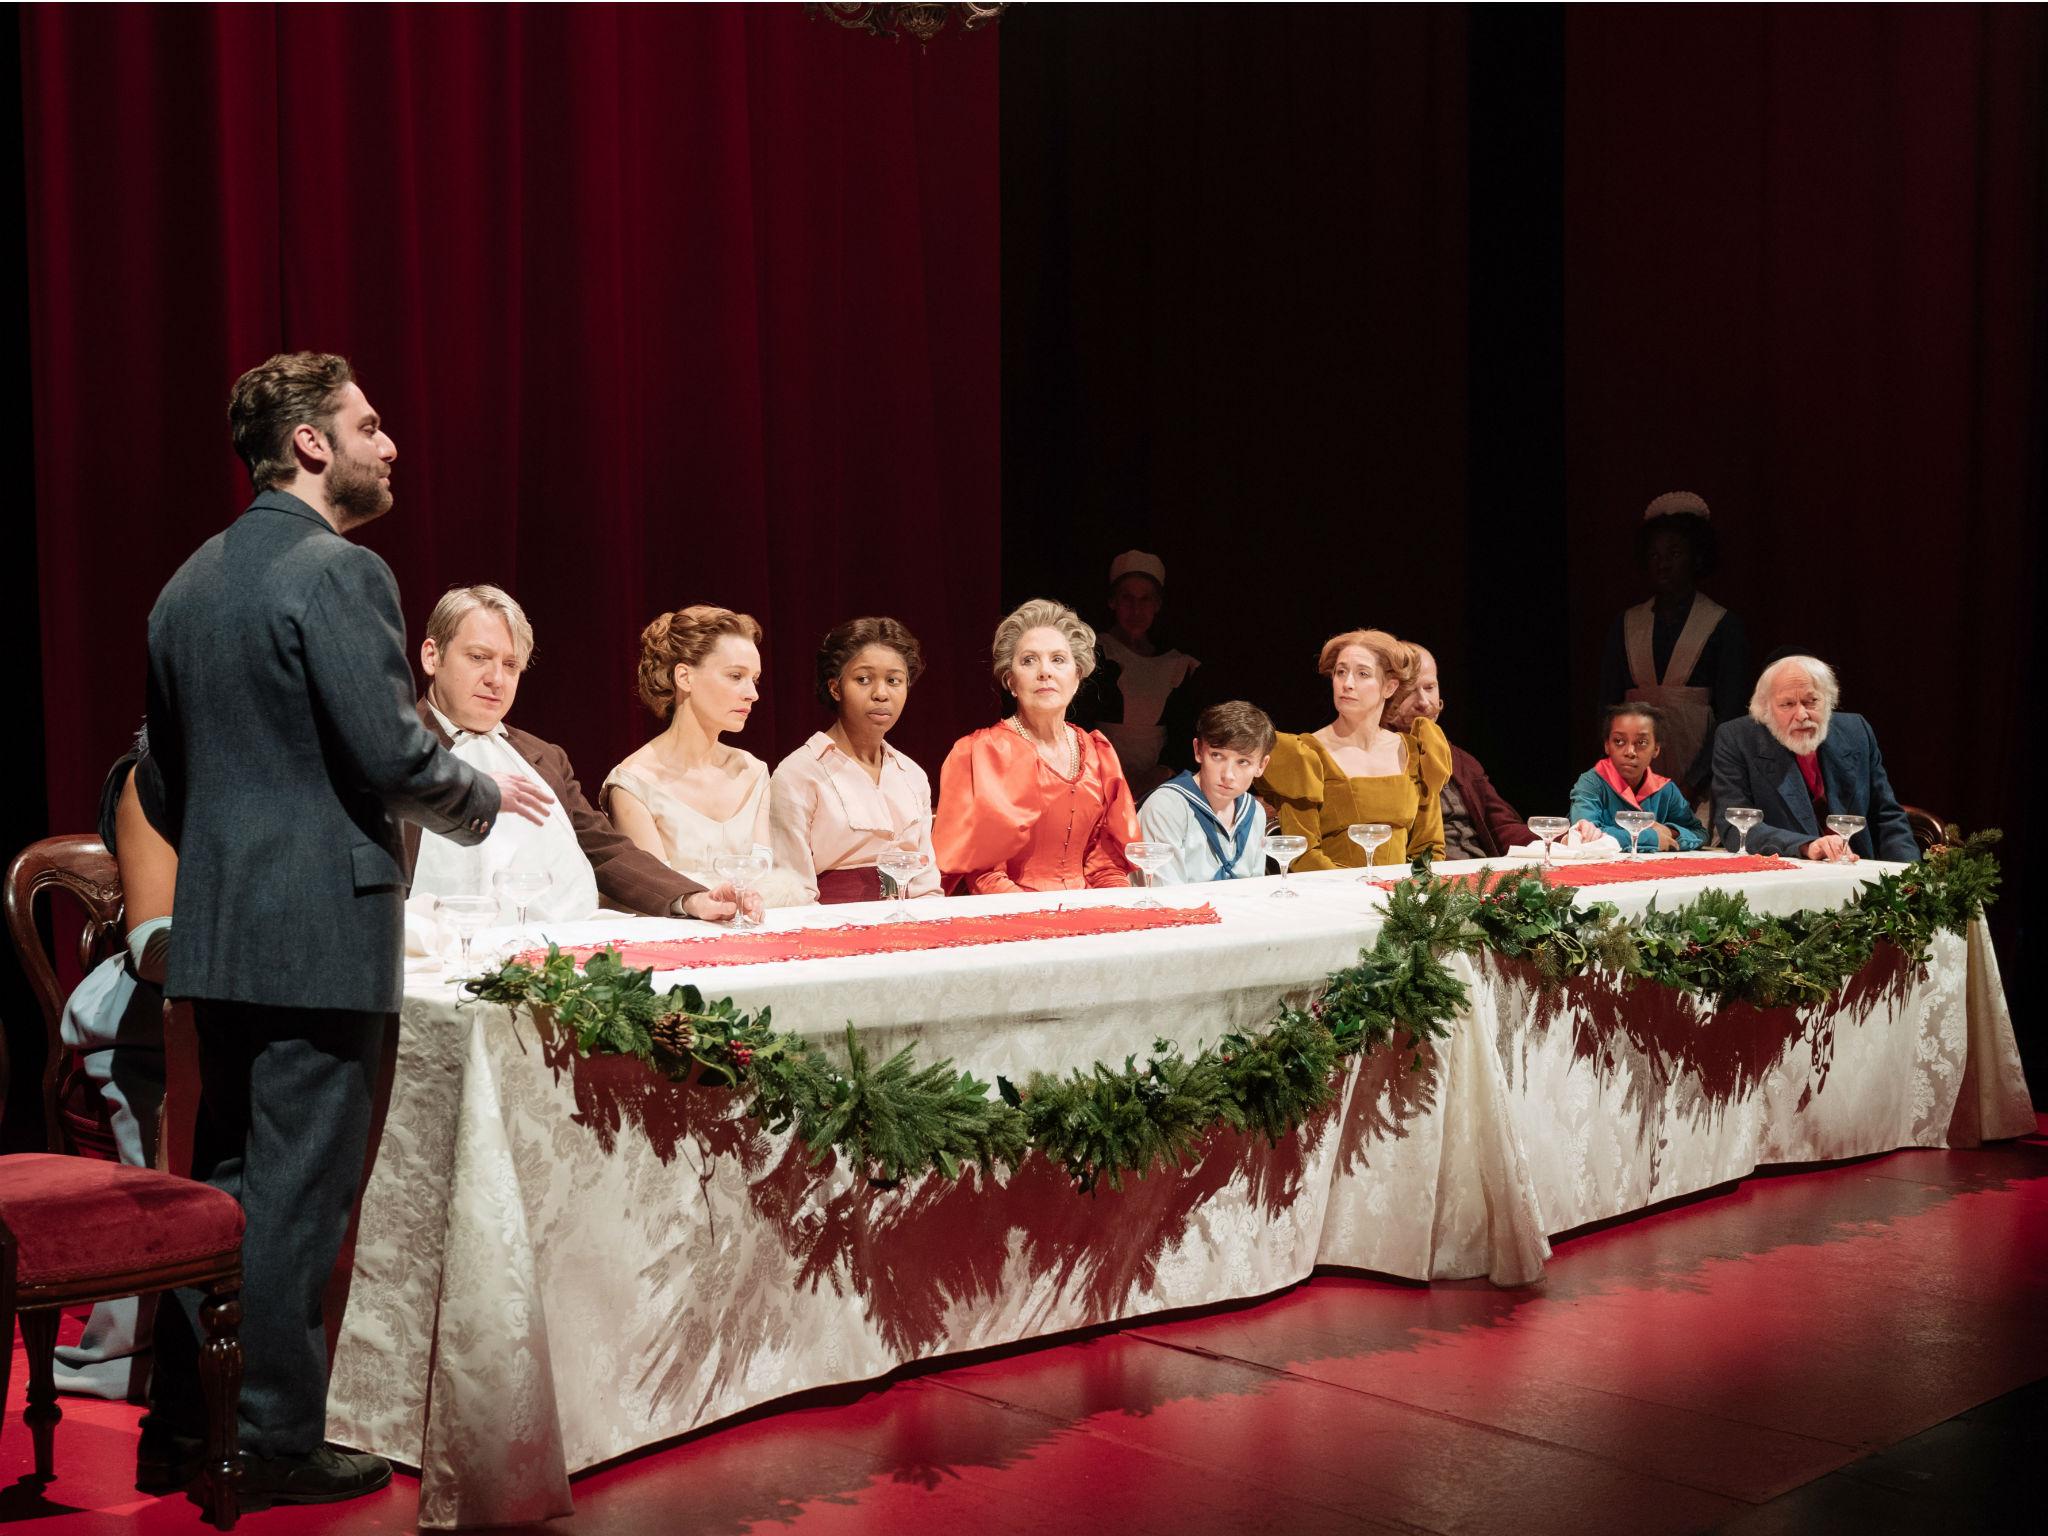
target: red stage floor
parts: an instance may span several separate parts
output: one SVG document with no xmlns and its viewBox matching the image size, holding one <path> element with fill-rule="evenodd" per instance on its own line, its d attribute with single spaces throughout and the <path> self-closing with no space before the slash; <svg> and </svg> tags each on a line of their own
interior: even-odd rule
<svg viewBox="0 0 2048 1536">
<path fill-rule="evenodd" d="M 2048 1376 L 2048 1117 L 2040 1135 L 1975 1153 L 1905 1152 L 1842 1167 L 1758 1177 L 1716 1195 L 1564 1240 L 1542 1287 L 1510 1293 L 1480 1282 L 1421 1285 L 1329 1275 L 1264 1301 L 926 1369 L 882 1387 L 812 1395 L 577 1480 L 577 1515 L 545 1528 L 562 1534 L 1023 1532 L 1035 1536 L 1357 1531 L 1641 1533 L 2042 1529 L 2048 1517 L 2009 1507 L 2042 1466 L 2043 1391 L 2014 1393 Z M 130 1489 L 136 1409 L 69 1399 L 57 1443 L 59 1478 L 42 1493 L 28 1480 L 19 1355 L 0 1463 L 0 1521 L 32 1521 L 36 1536 L 198 1530 L 197 1511 L 181 1500 L 145 1500 Z M 417 1485 L 402 1475 L 387 1493 L 351 1505 L 250 1515 L 252 1532 L 409 1530 Z"/>
</svg>

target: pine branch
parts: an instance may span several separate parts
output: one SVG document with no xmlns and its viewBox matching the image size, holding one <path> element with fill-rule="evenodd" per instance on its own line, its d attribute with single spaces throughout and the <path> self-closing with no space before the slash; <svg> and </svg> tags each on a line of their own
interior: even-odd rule
<svg viewBox="0 0 2048 1536">
<path fill-rule="evenodd" d="M 908 1046 L 877 1067 L 849 1025 L 844 1070 L 802 1036 L 774 1032 L 770 1008 L 749 1013 L 686 984 L 656 995 L 651 971 L 628 968 L 615 948 L 597 952 L 580 968 L 554 945 L 537 965 L 515 960 L 463 984 L 471 996 L 548 1015 L 588 1054 L 632 1055 L 677 1081 L 746 1092 L 748 1114 L 772 1133 L 795 1132 L 817 1161 L 834 1154 L 885 1179 L 1015 1166 L 1034 1148 L 1062 1166 L 1083 1192 L 1194 1159 L 1215 1129 L 1254 1130 L 1276 1145 L 1334 1100 L 1345 1060 L 1393 1044 L 1443 1038 L 1470 998 L 1443 956 L 1481 950 L 1530 963 L 1546 989 L 1594 969 L 1723 1002 L 1799 1008 L 1827 1002 L 1887 944 L 1922 966 L 1936 932 L 1962 933 L 1998 894 L 1997 831 L 1967 836 L 1950 827 L 1949 841 L 1906 872 L 1877 878 L 1840 911 L 1757 916 L 1743 893 L 1710 889 L 1668 913 L 1653 900 L 1639 917 L 1626 921 L 1609 902 L 1579 906 L 1571 892 L 1527 872 L 1484 875 L 1477 885 L 1431 877 L 1425 865 L 1392 889 L 1382 930 L 1355 964 L 1331 974 L 1307 1011 L 1283 1005 L 1266 1031 L 1233 1034 L 1191 1056 L 1161 1039 L 1146 1060 L 1031 1076 L 1023 1092 L 1002 1078 L 991 1086 L 943 1061 L 920 1068 Z"/>
</svg>

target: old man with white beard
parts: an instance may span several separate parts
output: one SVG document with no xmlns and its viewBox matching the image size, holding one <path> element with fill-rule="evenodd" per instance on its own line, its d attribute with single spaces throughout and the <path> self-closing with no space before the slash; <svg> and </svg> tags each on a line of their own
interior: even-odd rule
<svg viewBox="0 0 2048 1536">
<path fill-rule="evenodd" d="M 1831 667 L 1811 656 L 1789 656 L 1766 667 L 1753 692 L 1748 716 L 1721 724 L 1713 745 L 1714 806 L 1725 846 L 1734 846 L 1738 834 L 1724 821 L 1729 807 L 1758 807 L 1764 820 L 1747 834 L 1754 851 L 1818 860 L 1860 856 L 1905 862 L 1918 857 L 1910 825 L 1888 781 L 1874 732 L 1860 715 L 1838 712 L 1839 684 Z M 1847 841 L 1827 829 L 1830 814 L 1864 817 L 1865 827 Z"/>
</svg>

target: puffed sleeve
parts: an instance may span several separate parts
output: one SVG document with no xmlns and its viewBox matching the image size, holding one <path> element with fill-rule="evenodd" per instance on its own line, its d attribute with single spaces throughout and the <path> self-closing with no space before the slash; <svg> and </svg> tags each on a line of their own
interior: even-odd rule
<svg viewBox="0 0 2048 1536">
<path fill-rule="evenodd" d="M 908 884 L 905 894 L 913 898 L 941 896 L 945 894 L 933 838 L 934 808 L 929 778 L 921 766 L 899 753 L 895 760 L 900 763 L 914 789 L 915 817 L 919 831 L 919 844 L 928 861 L 926 867 L 913 877 Z"/>
<path fill-rule="evenodd" d="M 1418 717 L 1409 731 L 1410 748 L 1419 790 L 1417 815 L 1408 836 L 1408 850 L 1411 858 L 1426 850 L 1432 858 L 1442 858 L 1446 850 L 1442 811 L 1441 790 L 1451 777 L 1452 764 L 1449 743 L 1434 721 Z"/>
<path fill-rule="evenodd" d="M 1019 791 L 1024 779 L 1005 755 L 1002 741 L 994 730 L 983 729 L 957 741 L 942 766 L 939 797 L 934 819 L 933 844 L 945 887 L 981 894 L 1022 889 L 1007 875 L 1006 866 L 1024 848 L 1038 809 L 1027 805 Z"/>
<path fill-rule="evenodd" d="M 1423 785 L 1433 795 L 1438 795 L 1452 776 L 1453 766 L 1450 744 L 1438 724 L 1426 718 L 1418 718 L 1413 724 L 1409 734 L 1417 756 L 1418 769 Z"/>
<path fill-rule="evenodd" d="M 1131 869 L 1124 846 L 1140 837 L 1136 804 L 1112 744 L 1101 734 L 1093 731 L 1087 733 L 1101 783 L 1103 810 L 1084 856 L 1084 876 L 1091 887 L 1128 886 Z"/>
<path fill-rule="evenodd" d="M 1290 867 L 1296 871 L 1339 867 L 1322 849 L 1322 813 L 1326 795 L 1324 762 L 1308 737 L 1294 733 L 1278 733 L 1265 773 L 1254 785 L 1261 798 L 1275 810 L 1281 834 L 1304 836 L 1308 841 L 1307 851 Z"/>
<path fill-rule="evenodd" d="M 801 887 L 807 904 L 817 900 L 817 871 L 810 833 L 817 804 L 818 778 L 805 772 L 801 757 L 809 748 L 800 747 L 780 763 L 770 779 L 770 844 L 774 866 L 787 872 Z"/>
</svg>

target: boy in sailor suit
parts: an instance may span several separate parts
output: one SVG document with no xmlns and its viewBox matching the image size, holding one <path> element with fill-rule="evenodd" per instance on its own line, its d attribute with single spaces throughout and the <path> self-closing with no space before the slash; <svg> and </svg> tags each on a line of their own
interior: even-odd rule
<svg viewBox="0 0 2048 1536">
<path fill-rule="evenodd" d="M 1159 871 L 1160 884 L 1183 884 L 1259 876 L 1266 872 L 1264 849 L 1266 810 L 1250 792 L 1252 783 L 1265 771 L 1274 740 L 1274 726 L 1263 710 L 1241 700 L 1212 705 L 1198 716 L 1194 743 L 1195 771 L 1180 773 L 1151 793 L 1138 816 L 1145 839 L 1173 847 L 1175 859 Z"/>
</svg>

